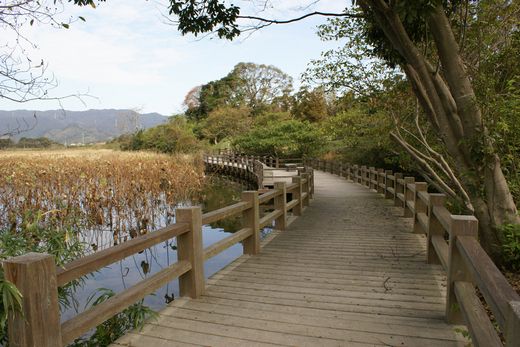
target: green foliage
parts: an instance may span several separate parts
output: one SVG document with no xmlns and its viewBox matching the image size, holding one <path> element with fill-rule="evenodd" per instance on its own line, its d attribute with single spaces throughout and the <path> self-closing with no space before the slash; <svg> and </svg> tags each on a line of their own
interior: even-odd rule
<svg viewBox="0 0 520 347">
<path fill-rule="evenodd" d="M 170 0 L 169 13 L 178 16 L 178 27 L 182 34 L 192 33 L 196 36 L 199 34 L 207 32 L 216 32 L 220 38 L 224 38 L 231 39 L 239 35 L 240 31 L 235 23 L 240 9 L 232 4 L 227 7 L 219 0 L 197 1 L 198 2 L 189 0 L 181 1 Z"/>
<path fill-rule="evenodd" d="M 160 125 L 146 130 L 141 130 L 131 136 L 125 135 L 119 138 L 120 146 L 122 150 L 151 150 L 164 153 L 187 153 L 197 151 L 203 146 L 197 139 L 194 134 L 192 125 L 182 116 L 176 116 L 171 118 L 167 124 Z"/>
<path fill-rule="evenodd" d="M 76 347 L 88 347 L 107 346 L 122 336 L 128 330 L 141 328 L 147 319 L 155 319 L 158 314 L 146 306 L 141 301 L 132 305 L 96 327 L 94 333 L 90 336 L 77 339 L 70 345 Z M 114 296 L 115 294 L 112 290 L 104 288 L 100 288 L 88 298 L 86 306 L 96 306 L 104 302 Z"/>
<path fill-rule="evenodd" d="M 0 268 L 0 297 L 1 295 L 0 304 L 0 345 L 5 346 L 7 345 L 7 321 L 9 316 L 15 312 L 22 312 L 22 297 L 20 293 L 16 287 L 11 283 L 4 278 L 4 272 Z"/>
<path fill-rule="evenodd" d="M 503 234 L 504 241 L 502 247 L 502 252 L 504 260 L 504 266 L 509 269 L 513 271 L 520 271 L 520 224 L 505 224 L 500 228 Z"/>
<path fill-rule="evenodd" d="M 224 107 L 213 110 L 206 119 L 201 122 L 200 126 L 202 135 L 216 145 L 224 139 L 238 135 L 247 131 L 250 127 L 252 122 L 250 116 L 250 109 L 245 107 L 235 108 L 227 107 Z"/>
<path fill-rule="evenodd" d="M 254 155 L 271 155 L 281 157 L 296 157 L 313 156 L 319 153 L 323 148 L 323 142 L 319 129 L 314 125 L 305 121 L 290 120 L 272 123 L 263 126 L 255 127 L 247 133 L 237 138 L 233 141 L 233 145 L 237 150 Z"/>
<path fill-rule="evenodd" d="M 12 140 L 8 138 L 6 139 L 0 139 L 0 150 L 3 149 L 5 149 L 13 146 L 14 144 Z"/>
<path fill-rule="evenodd" d="M 472 70 L 477 96 L 484 115 L 485 123 L 489 130 L 494 142 L 496 150 L 501 160 L 501 164 L 510 188 L 516 202 L 520 202 L 520 67 L 517 60 L 520 55 L 520 31 L 513 29 L 516 25 L 512 17 L 520 12 L 520 3 L 513 3 L 508 6 L 500 6 L 500 2 L 496 4 L 489 4 L 478 14 L 491 23 L 489 27 L 482 25 L 472 29 L 468 34 L 480 40 L 485 40 L 484 44 L 477 45 L 473 43 L 468 49 L 479 57 L 478 70 Z M 503 34 L 508 32 L 512 30 L 512 34 Z M 497 30 L 495 26 L 501 29 Z"/>
<path fill-rule="evenodd" d="M 200 90 L 197 96 L 197 105 L 189 107 L 185 114 L 187 118 L 193 121 L 199 121 L 204 119 L 213 111 L 218 108 L 229 107 L 238 107 L 242 104 L 242 100 L 240 98 L 235 92 L 240 81 L 238 80 L 237 76 L 231 73 L 221 79 L 214 81 L 212 81 L 200 87 Z"/>
<path fill-rule="evenodd" d="M 78 237 L 83 226 L 78 221 L 79 219 L 73 211 L 69 211 L 65 214 L 57 210 L 53 210 L 46 212 L 28 210 L 21 216 L 21 220 L 14 223 L 10 230 L 0 230 L 1 258 L 17 256 L 30 252 L 46 253 L 54 255 L 56 263 L 58 266 L 73 260 L 79 257 L 83 254 L 84 248 Z"/>
<path fill-rule="evenodd" d="M 17 256 L 30 252 L 48 253 L 54 255 L 57 266 L 82 256 L 85 248 L 77 236 L 79 226 L 72 212 L 65 218 L 59 214 L 59 211 L 50 211 L 46 213 L 39 211 L 27 211 L 15 225 L 9 230 L 0 230 L 0 260 L 8 257 Z M 7 344 L 6 319 L 11 312 L 20 310 L 20 294 L 15 287 L 4 279 L 3 271 L 0 267 L 0 343 Z M 70 304 L 67 294 L 70 287 L 66 286 L 59 290 L 60 302 L 65 305 Z M 73 282 L 70 286 L 77 285 Z M 16 225 L 20 227 L 13 228 Z"/>
<path fill-rule="evenodd" d="M 291 113 L 287 112 L 264 112 L 254 118 L 254 126 L 257 127 L 263 127 L 273 123 L 286 121 L 292 119 Z"/>
<path fill-rule="evenodd" d="M 329 110 L 327 96 L 322 86 L 313 90 L 303 87 L 296 95 L 294 105 L 292 109 L 292 113 L 295 118 L 312 122 L 323 121 L 329 114 Z"/>
<path fill-rule="evenodd" d="M 52 146 L 57 146 L 62 147 L 62 145 L 56 142 L 44 137 L 34 138 L 27 138 L 23 137 L 17 142 L 17 147 L 22 148 L 49 148 Z"/>
<path fill-rule="evenodd" d="M 380 112 L 371 113 L 365 108 L 360 105 L 356 107 L 339 113 L 329 118 L 322 123 L 323 133 L 327 134 L 328 138 L 332 145 L 330 150 L 340 154 L 344 160 L 353 164 L 369 164 L 379 167 L 387 167 L 391 164 L 398 164 L 391 161 L 396 159 L 398 153 L 395 149 L 395 144 L 390 140 L 389 133 L 394 126 L 387 115 Z"/>
<path fill-rule="evenodd" d="M 327 24 L 318 26 L 318 36 L 324 41 L 339 41 L 345 44 L 338 48 L 322 52 L 320 59 L 312 60 L 302 76 L 304 81 L 308 83 L 318 83 L 325 86 L 330 90 L 351 92 L 358 96 L 365 96 L 385 90 L 385 82 L 402 74 L 395 64 L 390 64 L 374 52 L 375 47 L 367 42 L 365 28 L 367 22 L 360 18 L 330 19 Z"/>
</svg>

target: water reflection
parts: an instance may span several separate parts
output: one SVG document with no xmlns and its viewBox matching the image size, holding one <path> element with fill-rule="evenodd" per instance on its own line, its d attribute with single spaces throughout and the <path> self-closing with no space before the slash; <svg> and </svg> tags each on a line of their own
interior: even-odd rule
<svg viewBox="0 0 520 347">
<path fill-rule="evenodd" d="M 100 288 L 110 289 L 117 293 L 133 285 L 147 277 L 169 266 L 177 261 L 177 249 L 175 239 L 164 242 L 106 267 L 82 279 L 82 283 L 74 289 L 68 299 L 69 305 L 62 305 L 62 320 L 70 319 L 85 309 L 88 298 Z M 239 183 L 216 177 L 208 178 L 205 187 L 198 198 L 191 204 L 200 204 L 204 212 L 210 211 L 240 201 L 241 191 L 251 188 Z M 208 225 L 203 225 L 203 248 L 207 247 L 230 235 L 241 228 L 241 218 L 239 216 Z M 241 244 L 236 244 L 218 255 L 206 261 L 204 268 L 206 279 L 240 256 L 243 252 Z M 144 300 L 144 304 L 155 310 L 160 309 L 179 296 L 178 280 L 174 280 L 153 294 L 148 296 Z M 270 230 L 266 229 L 261 233 L 264 237 Z"/>
</svg>

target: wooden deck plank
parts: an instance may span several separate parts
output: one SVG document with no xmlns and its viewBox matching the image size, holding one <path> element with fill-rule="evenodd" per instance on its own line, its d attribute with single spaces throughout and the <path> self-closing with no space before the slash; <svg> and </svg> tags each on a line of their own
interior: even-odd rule
<svg viewBox="0 0 520 347">
<path fill-rule="evenodd" d="M 444 322 L 446 276 L 439 265 L 425 264 L 425 235 L 412 234 L 411 220 L 398 217 L 402 211 L 380 196 L 361 186 L 323 172 L 315 172 L 315 197 L 301 218 L 294 219 L 286 231 L 276 231 L 262 242 L 262 252 L 255 256 L 243 256 L 207 280 L 206 293 L 198 299 L 180 298 L 161 311 L 157 321 L 148 323 L 142 331 L 136 331 L 121 338 L 116 346 L 152 347 L 166 345 L 161 341 L 171 341 L 172 345 L 179 344 L 217 346 L 289 345 L 294 346 L 464 346 L 469 342 L 455 331 L 455 327 Z"/>
<path fill-rule="evenodd" d="M 403 302 L 414 302 L 434 304 L 444 304 L 445 300 L 443 296 L 427 293 L 410 291 L 410 294 L 403 294 L 394 291 L 393 283 L 382 278 L 375 288 L 367 288 L 363 291 L 356 288 L 348 290 L 342 285 L 323 283 L 311 283 L 300 281 L 286 281 L 279 278 L 275 279 L 266 279 L 241 276 L 239 277 L 226 277 L 224 281 L 219 281 L 218 285 L 226 287 L 261 289 L 276 292 L 280 291 L 284 292 L 335 296 L 356 299 L 383 300 Z"/>
<path fill-rule="evenodd" d="M 305 272 L 263 269 L 242 267 L 233 273 L 234 278 L 241 279 L 246 279 L 250 278 L 259 279 L 267 279 L 271 281 L 281 280 L 290 283 L 306 283 L 305 286 L 313 284 L 320 285 L 320 284 L 341 286 L 354 286 L 375 287 L 377 288 L 384 287 L 385 291 L 389 291 L 387 287 L 382 285 L 385 282 L 391 284 L 401 285 L 399 288 L 416 288 L 417 284 L 417 279 L 406 277 L 402 278 L 388 273 L 382 273 L 378 275 L 374 275 L 371 273 L 361 273 L 345 275 L 335 274 L 336 277 L 332 278 L 329 274 L 324 274 L 318 271 L 309 271 Z M 422 285 L 429 289 L 444 285 L 443 280 L 425 279 Z M 213 279 L 221 278 L 224 275 L 216 274 Z M 441 294 L 436 290 L 436 297 Z"/>
<path fill-rule="evenodd" d="M 313 312 L 307 312 L 303 311 L 298 314 L 298 320 L 297 324 L 305 326 L 331 328 L 350 331 L 373 332 L 394 335 L 398 335 L 425 338 L 434 338 L 452 341 L 457 339 L 452 331 L 447 330 L 444 324 L 424 326 L 419 329 L 415 326 L 405 325 L 395 321 L 389 322 L 382 322 L 369 316 L 356 315 L 352 315 L 346 318 L 341 318 L 337 316 L 327 317 L 316 317 Z M 295 323 L 295 315 L 278 311 L 272 311 L 265 305 L 258 305 L 254 306 L 254 310 L 234 305 L 229 306 L 222 302 L 217 303 L 213 300 L 198 300 L 189 305 L 189 310 L 202 312 L 217 313 L 222 315 L 246 318 L 253 318 L 272 322 Z M 172 307 L 172 309 L 163 311 L 163 314 L 175 315 L 176 307 Z"/>
<path fill-rule="evenodd" d="M 335 339 L 341 342 L 358 342 L 374 344 L 393 345 L 423 345 L 440 346 L 461 345 L 452 336 L 448 336 L 448 339 L 434 338 L 434 339 L 412 336 L 413 332 L 411 328 L 402 335 L 389 331 L 385 333 L 372 331 L 368 332 L 363 331 L 363 325 L 370 325 L 364 322 L 357 330 L 353 329 L 350 323 L 344 324 L 341 326 L 332 327 L 321 325 L 315 320 L 311 320 L 300 317 L 289 322 L 275 321 L 271 317 L 267 319 L 260 319 L 257 317 L 250 317 L 236 316 L 228 312 L 224 313 L 216 313 L 214 310 L 209 312 L 183 308 L 179 308 L 166 316 L 199 322 L 219 324 L 233 327 L 260 330 L 269 333 L 280 333 L 292 335 L 290 342 L 299 345 L 302 343 L 314 343 L 317 345 L 327 345 L 329 341 L 323 337 L 326 336 L 330 339 Z M 334 345 L 338 342 L 331 342 Z"/>
</svg>

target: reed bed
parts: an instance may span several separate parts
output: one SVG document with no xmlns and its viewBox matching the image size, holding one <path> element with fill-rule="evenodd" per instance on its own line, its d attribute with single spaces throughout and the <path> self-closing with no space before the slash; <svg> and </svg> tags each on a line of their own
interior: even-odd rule
<svg viewBox="0 0 520 347">
<path fill-rule="evenodd" d="M 60 228 L 64 223 L 72 230 L 80 233 L 80 238 L 93 251 L 113 245 L 149 232 L 157 228 L 173 221 L 173 213 L 175 205 L 187 203 L 199 193 L 203 184 L 203 167 L 201 162 L 188 156 L 176 156 L 139 152 L 118 152 L 106 150 L 93 151 L 83 150 L 82 151 L 14 152 L 0 152 L 0 230 L 9 231 L 13 233 L 24 233 L 36 224 L 48 227 Z"/>
</svg>

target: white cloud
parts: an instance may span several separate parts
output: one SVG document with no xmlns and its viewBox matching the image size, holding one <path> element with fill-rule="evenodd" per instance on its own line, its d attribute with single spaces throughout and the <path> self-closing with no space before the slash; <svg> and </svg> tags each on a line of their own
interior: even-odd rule
<svg viewBox="0 0 520 347">
<path fill-rule="evenodd" d="M 91 10 L 86 16 L 87 22 L 76 22 L 67 30 L 57 30 L 49 27 L 33 29 L 30 34 L 34 41 L 38 43 L 40 49 L 31 55 L 41 57 L 51 63 L 49 67 L 59 79 L 65 78 L 84 82 L 91 87 L 100 84 L 144 86 L 165 82 L 163 69 L 171 68 L 183 58 L 180 49 L 170 46 L 174 40 L 167 36 L 177 36 L 173 30 L 159 23 L 154 17 L 154 6 L 131 6 L 120 1 L 107 2 L 107 8 L 98 8 L 95 16 Z M 150 30 L 156 34 L 150 36 Z"/>
<path fill-rule="evenodd" d="M 67 3 L 63 16 L 84 17 L 87 22 L 77 21 L 68 30 L 45 27 L 29 27 L 27 33 L 40 48 L 31 54 L 34 62 L 39 62 L 42 57 L 61 84 L 52 92 L 54 96 L 65 95 L 88 91 L 92 95 L 99 97 L 99 102 L 87 100 L 90 108 L 123 108 L 143 105 L 145 113 L 156 111 L 166 114 L 180 110 L 184 95 L 193 86 L 223 77 L 239 62 L 243 61 L 276 65 L 296 78 L 311 58 L 316 58 L 325 44 L 320 42 L 314 34 L 316 23 L 323 22 L 324 18 L 315 18 L 289 25 L 273 26 L 258 32 L 249 39 L 230 42 L 216 38 L 196 40 L 192 36 L 182 37 L 174 26 L 164 24 L 165 0 L 147 1 L 110 0 L 102 3 L 95 9 L 88 7 L 80 8 Z M 302 2 L 294 0 L 272 0 L 273 7 L 262 14 L 271 18 L 292 18 L 302 13 Z M 303 12 L 318 10 L 338 12 L 351 2 L 343 1 L 322 0 Z M 9 104 L 0 99 L 0 109 L 14 109 L 21 108 L 48 109 L 58 107 L 53 103 Z M 71 99 L 65 103 L 65 107 L 71 109 L 85 109 L 82 104 Z"/>
</svg>

